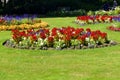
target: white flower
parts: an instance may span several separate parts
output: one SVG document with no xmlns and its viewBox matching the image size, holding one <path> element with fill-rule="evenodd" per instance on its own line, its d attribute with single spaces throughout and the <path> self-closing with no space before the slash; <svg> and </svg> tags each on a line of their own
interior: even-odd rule
<svg viewBox="0 0 120 80">
<path fill-rule="evenodd" d="M 19 44 L 22 45 L 22 42 L 20 40 Z"/>
<path fill-rule="evenodd" d="M 71 32 L 74 34 L 75 34 L 75 31 Z"/>
<path fill-rule="evenodd" d="M 40 38 L 38 38 L 38 41 L 42 41 L 42 39 Z"/>
<path fill-rule="evenodd" d="M 87 41 L 91 40 L 87 37 L 84 39 Z"/>
<path fill-rule="evenodd" d="M 41 41 L 40 46 L 44 45 L 43 41 L 42 43 Z"/>
<path fill-rule="evenodd" d="M 26 40 L 28 38 L 25 37 L 22 39 Z"/>
<path fill-rule="evenodd" d="M 10 40 L 10 41 L 14 41 L 12 37 Z"/>
</svg>

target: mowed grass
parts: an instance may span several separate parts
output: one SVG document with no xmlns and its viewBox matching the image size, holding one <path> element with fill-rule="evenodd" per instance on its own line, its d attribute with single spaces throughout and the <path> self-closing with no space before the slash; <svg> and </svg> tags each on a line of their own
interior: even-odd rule
<svg viewBox="0 0 120 80">
<path fill-rule="evenodd" d="M 119 80 L 120 78 L 120 71 L 119 73 L 120 67 L 120 45 L 118 44 L 119 45 L 109 47 L 92 49 L 80 50 L 61 50 L 63 51 L 55 50 L 45 50 L 47 51 L 41 50 L 25 50 L 9 48 L 2 46 L 2 44 L 3 42 L 11 37 L 10 35 L 11 35 L 10 31 L 3 31 L 1 32 L 0 33 L 0 80 Z M 104 32 L 107 32 L 108 34 L 109 39 L 111 39 L 118 42 L 119 43 L 120 41 L 119 32 L 115 32 L 107 30 L 106 27 L 112 24 L 113 23 L 107 23 L 91 25 L 81 26 L 73 23 L 73 22 L 75 19 L 75 17 L 67 17 L 65 18 L 42 18 L 42 20 L 48 22 L 50 26 L 50 28 L 57 27 L 61 27 L 72 26 L 78 28 L 78 27 L 85 28 L 89 27 L 93 30 L 97 30 L 98 29 Z"/>
</svg>

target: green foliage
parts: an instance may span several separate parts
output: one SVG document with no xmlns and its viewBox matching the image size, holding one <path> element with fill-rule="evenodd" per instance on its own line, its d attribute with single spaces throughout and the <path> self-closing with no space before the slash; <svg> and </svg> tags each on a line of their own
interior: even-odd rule
<svg viewBox="0 0 120 80">
<path fill-rule="evenodd" d="M 69 7 L 71 10 L 82 9 L 89 11 L 90 10 L 94 10 L 101 9 L 103 5 L 105 2 L 110 2 L 108 3 L 113 4 L 113 1 L 112 0 L 106 1 L 108 0 L 96 0 L 98 1 L 92 0 L 63 0 L 65 1 L 61 0 L 49 0 L 51 1 L 47 0 L 9 0 L 9 1 L 5 7 L 2 9 L 4 9 L 4 13 L 8 13 L 11 14 L 16 13 L 16 14 L 31 13 L 38 13 L 45 14 L 49 12 L 57 11 L 60 7 Z M 120 1 L 117 1 L 119 5 Z"/>
<path fill-rule="evenodd" d="M 119 6 L 115 8 L 114 13 L 116 15 L 120 14 L 120 6 Z"/>
<path fill-rule="evenodd" d="M 101 10 L 97 11 L 95 11 L 95 15 L 106 15 L 107 13 L 107 11 Z"/>
<path fill-rule="evenodd" d="M 0 9 L 0 15 L 3 11 L 3 9 Z"/>
<path fill-rule="evenodd" d="M 120 28 L 120 23 L 118 22 L 116 23 L 114 23 L 113 26 L 116 27 Z"/>
<path fill-rule="evenodd" d="M 101 10 L 95 11 L 95 15 L 107 15 L 105 14 L 110 15 L 119 15 L 120 13 L 120 6 L 117 6 L 114 10 L 104 11 L 106 10 Z M 89 15 L 89 12 L 88 13 Z"/>
<path fill-rule="evenodd" d="M 87 15 L 95 15 L 94 11 L 88 11 Z"/>
<path fill-rule="evenodd" d="M 80 10 L 67 11 L 63 11 L 65 10 L 57 11 L 49 12 L 48 11 L 47 16 L 57 16 L 61 17 L 68 16 L 72 16 L 85 15 L 86 13 L 86 11 L 82 9 L 78 9 Z"/>
</svg>

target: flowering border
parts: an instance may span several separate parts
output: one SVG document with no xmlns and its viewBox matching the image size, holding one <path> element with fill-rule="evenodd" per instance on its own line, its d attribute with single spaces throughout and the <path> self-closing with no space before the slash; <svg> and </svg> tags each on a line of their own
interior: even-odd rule
<svg viewBox="0 0 120 80">
<path fill-rule="evenodd" d="M 0 31 L 8 30 L 17 29 L 23 30 L 24 29 L 37 28 L 42 28 L 40 27 L 44 28 L 48 26 L 49 26 L 47 22 L 44 22 L 39 19 L 35 19 L 36 17 L 36 15 L 28 16 L 30 15 L 25 15 L 23 16 L 14 16 L 16 17 L 12 16 L 8 16 L 0 17 Z"/>
<path fill-rule="evenodd" d="M 109 26 L 108 28 L 107 26 L 107 29 L 112 31 L 116 31 L 120 32 L 120 28 L 118 27 L 113 26 Z"/>
<path fill-rule="evenodd" d="M 43 22 L 43 21 L 39 23 L 30 24 L 26 24 L 16 25 L 9 25 L 11 26 L 5 25 L 1 25 L 0 27 L 0 31 L 4 31 L 9 30 L 17 29 L 21 30 L 34 28 L 35 29 L 41 28 L 45 28 L 49 26 L 47 22 Z"/>
<path fill-rule="evenodd" d="M 12 30 L 12 35 L 11 39 L 6 41 L 4 44 L 5 45 L 9 47 L 24 49 L 39 49 L 41 50 L 52 49 L 50 48 L 55 49 L 60 49 L 58 50 L 65 49 L 82 49 L 93 48 L 104 47 L 114 45 L 118 44 L 117 43 L 113 41 L 109 40 L 108 41 L 107 33 L 103 32 L 99 31 L 101 30 L 91 31 L 90 27 L 89 29 L 88 27 L 85 31 L 83 28 L 76 28 L 76 29 L 72 27 L 68 26 L 69 27 L 55 28 L 51 29 L 53 30 L 45 29 L 40 29 L 36 31 L 34 29 L 30 29 L 26 31 Z"/>
<path fill-rule="evenodd" d="M 82 25 L 89 24 L 101 23 L 105 23 L 114 22 L 112 21 L 120 22 L 120 16 L 118 15 L 119 16 L 115 16 L 101 15 L 95 15 L 91 16 L 78 16 L 75 21 L 76 24 Z"/>
</svg>

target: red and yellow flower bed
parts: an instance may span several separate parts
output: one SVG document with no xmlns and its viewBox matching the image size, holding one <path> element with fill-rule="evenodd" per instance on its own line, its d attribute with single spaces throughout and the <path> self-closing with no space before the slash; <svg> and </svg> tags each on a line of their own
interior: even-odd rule
<svg viewBox="0 0 120 80">
<path fill-rule="evenodd" d="M 94 16 L 78 16 L 75 21 L 76 23 L 81 25 L 84 24 L 88 24 L 97 23 L 108 22 L 112 22 L 112 16 L 104 15 L 98 15 Z"/>
<path fill-rule="evenodd" d="M 108 26 L 110 27 L 106 28 L 112 31 L 120 31 L 120 28 L 112 26 Z"/>
<path fill-rule="evenodd" d="M 120 31 L 120 23 L 115 23 L 117 24 L 114 24 L 106 28 L 112 31 Z"/>
<path fill-rule="evenodd" d="M 40 28 L 45 28 L 49 25 L 48 24 L 47 22 L 44 22 L 40 20 L 27 20 L 29 21 L 22 23 L 24 22 L 13 19 L 9 21 L 4 20 L 6 19 L 1 18 L 0 21 L 0 31 L 10 30 L 15 29 L 23 30 L 24 29 L 28 29 L 35 28 L 33 29 Z"/>
<path fill-rule="evenodd" d="M 39 22 L 41 23 L 28 24 L 14 25 L 0 25 L 0 31 L 10 30 L 15 29 L 23 30 L 24 29 L 29 29 L 34 28 L 35 29 L 40 28 L 44 28 L 48 27 L 48 23 L 46 22 Z"/>
<path fill-rule="evenodd" d="M 107 34 L 108 33 L 102 32 L 99 30 L 92 31 L 90 28 L 87 28 L 86 30 L 82 28 L 75 28 L 68 26 L 69 27 L 56 28 L 56 27 L 50 30 L 51 29 L 42 29 L 42 28 L 38 30 L 30 29 L 22 31 L 18 30 L 15 29 L 11 31 L 12 33 L 11 39 L 8 40 L 3 44 L 9 47 L 24 49 L 37 49 L 41 50 L 52 49 L 50 48 L 55 49 L 60 49 L 58 50 L 65 49 L 81 49 L 92 48 L 103 47 L 108 46 L 113 44 L 114 46 L 116 43 L 108 39 Z"/>
</svg>

